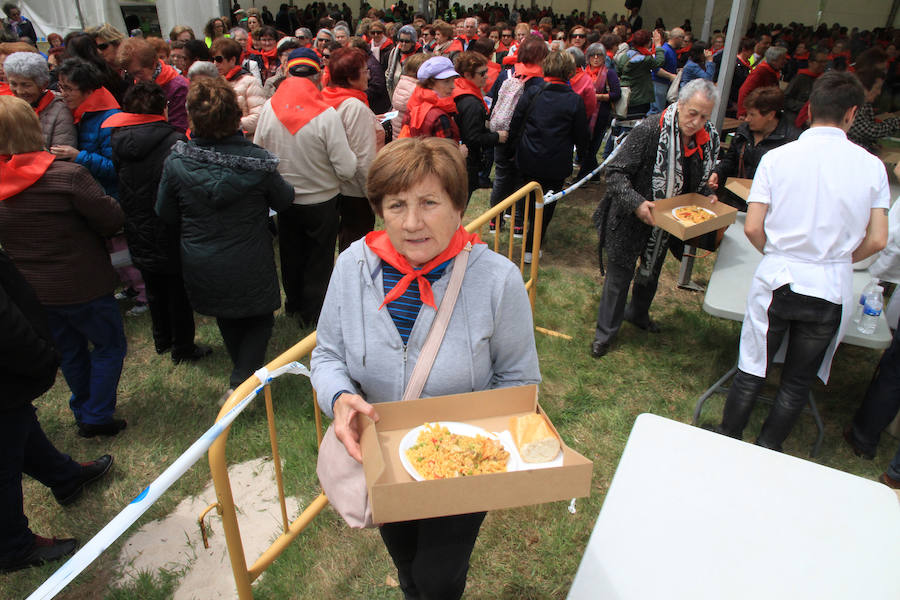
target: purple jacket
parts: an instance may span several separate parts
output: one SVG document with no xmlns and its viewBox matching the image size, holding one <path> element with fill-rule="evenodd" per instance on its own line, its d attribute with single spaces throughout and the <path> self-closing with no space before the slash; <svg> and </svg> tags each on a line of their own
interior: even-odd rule
<svg viewBox="0 0 900 600">
<path fill-rule="evenodd" d="M 168 122 L 181 133 L 185 133 L 188 127 L 188 119 L 186 107 L 186 99 L 189 83 L 185 77 L 179 75 L 167 83 L 161 86 L 168 100 Z"/>
</svg>

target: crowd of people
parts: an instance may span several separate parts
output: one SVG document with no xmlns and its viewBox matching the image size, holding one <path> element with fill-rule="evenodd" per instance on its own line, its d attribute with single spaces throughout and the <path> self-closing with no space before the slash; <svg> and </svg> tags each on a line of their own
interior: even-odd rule
<svg viewBox="0 0 900 600">
<path fill-rule="evenodd" d="M 180 24 L 164 39 L 103 24 L 38 43 L 34 28 L 14 4 L 6 4 L 0 61 L 0 316 L 12 335 L 1 341 L 4 445 L 14 459 L 3 464 L 4 516 L 0 521 L 0 570 L 9 571 L 60 558 L 74 551 L 74 541 L 32 535 L 22 511 L 21 474 L 30 473 L 66 504 L 111 468 L 111 456 L 80 465 L 55 449 L 42 433 L 30 402 L 51 387 L 58 364 L 71 391 L 70 405 L 80 436 L 117 436 L 128 424 L 115 414 L 117 386 L 128 351 L 120 301 L 131 303 L 127 316 L 150 315 L 155 350 L 177 365 L 201 360 L 213 350 L 195 342 L 194 312 L 214 317 L 233 367 L 220 402 L 262 365 L 284 292 L 284 312 L 320 334 L 311 367 L 322 410 L 334 418 L 334 435 L 349 457 L 359 459 L 357 413 L 377 418 L 376 403 L 401 397 L 426 350 L 438 353 L 423 393 L 431 395 L 540 382 L 525 290 L 517 271 L 460 227 L 474 191 L 489 187 L 492 207 L 532 179 L 548 192 L 595 171 L 611 125 L 637 121 L 608 167 L 595 216 L 605 277 L 591 352 L 598 359 L 610 353 L 623 320 L 655 334 L 663 328 L 649 314 L 667 251 L 680 258 L 684 244 L 654 226 L 653 201 L 695 191 L 747 211 L 747 234 L 766 258 L 754 289 L 759 301 L 744 325 L 740 367 L 718 432 L 740 438 L 776 346 L 790 328 L 789 360 L 776 404 L 756 443 L 778 450 L 793 426 L 813 377 L 830 363 L 846 303 L 845 268 L 887 243 L 885 167 L 874 157 L 880 138 L 900 131 L 900 118 L 875 118 L 896 105 L 898 31 L 753 24 L 739 41 L 731 87 L 721 99 L 714 84 L 723 74 L 725 35 L 717 29 L 708 40 L 697 40 L 690 25 L 644 27 L 639 2 L 612 16 L 503 5 L 439 5 L 433 20 L 401 2 L 384 11 L 365 7 L 356 20 L 346 3 L 241 10 L 210 19 L 201 32 Z M 471 553 L 484 513 L 380 527 L 406 597 L 460 597 Z M 784 203 L 802 182 L 852 165 L 872 193 L 824 194 L 813 230 Z M 880 400 L 897 392 L 885 375 L 846 437 L 858 454 L 871 456 L 886 409 Z M 452 318 L 439 352 L 431 347 L 429 331 L 456 267 L 466 270 L 459 297 L 469 316 Z M 742 121 L 726 146 L 709 117 L 718 102 Z M 524 238 L 530 263 L 534 207 L 516 209 L 509 234 Z M 759 178 L 748 203 L 723 191 L 728 177 Z M 827 272 L 805 269 L 792 281 L 770 275 L 793 263 L 827 262 Z M 805 165 L 800 177 L 785 171 L 776 154 Z M 544 207 L 541 238 L 545 240 L 556 203 Z M 900 489 L 900 457 L 884 481 Z M 460 386 L 459 352 L 472 356 Z M 829 160 L 821 160 L 816 145 L 830 145 Z M 373 232 L 377 215 L 384 220 L 384 232 Z M 127 248 L 130 261 L 110 262 Z M 812 230 L 836 234 L 808 240 Z M 696 243 L 717 245 L 715 234 Z"/>
</svg>

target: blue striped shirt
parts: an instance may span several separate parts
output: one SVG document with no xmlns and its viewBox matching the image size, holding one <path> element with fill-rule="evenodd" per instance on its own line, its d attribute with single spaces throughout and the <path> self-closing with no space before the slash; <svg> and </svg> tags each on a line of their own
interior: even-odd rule
<svg viewBox="0 0 900 600">
<path fill-rule="evenodd" d="M 422 304 L 418 281 L 414 279 L 403 294 L 387 305 L 388 311 L 405 345 L 408 341 L 409 336 Z M 386 262 L 382 261 L 383 290 L 386 295 L 392 290 L 403 276 L 401 272 Z M 432 285 L 442 276 L 446 268 L 453 259 L 449 259 L 437 266 L 430 272 L 424 276 Z"/>
</svg>

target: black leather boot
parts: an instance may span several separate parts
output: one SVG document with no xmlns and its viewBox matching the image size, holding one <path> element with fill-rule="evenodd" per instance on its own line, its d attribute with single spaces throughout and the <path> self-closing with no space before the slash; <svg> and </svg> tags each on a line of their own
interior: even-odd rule
<svg viewBox="0 0 900 600">
<path fill-rule="evenodd" d="M 717 429 L 718 433 L 741 440 L 742 434 L 748 422 L 760 390 L 766 379 L 738 370 L 733 378 L 723 412 L 722 422 Z"/>
<path fill-rule="evenodd" d="M 776 451 L 782 451 L 782 445 L 792 430 L 805 404 L 805 395 L 802 399 L 796 398 L 788 398 L 782 387 L 779 391 L 774 404 L 761 430 L 756 442 L 757 445 Z"/>
</svg>

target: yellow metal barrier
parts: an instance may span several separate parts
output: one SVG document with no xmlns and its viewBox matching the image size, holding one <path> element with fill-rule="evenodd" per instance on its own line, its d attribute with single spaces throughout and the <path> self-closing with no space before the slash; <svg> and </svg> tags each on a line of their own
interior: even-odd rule
<svg viewBox="0 0 900 600">
<path fill-rule="evenodd" d="M 265 385 L 264 390 L 266 410 L 278 495 L 281 511 L 283 532 L 261 556 L 248 568 L 244 551 L 227 468 L 226 447 L 230 427 L 226 429 L 209 449 L 209 462 L 218 502 L 206 509 L 200 519 L 200 526 L 205 538 L 203 518 L 214 506 L 222 519 L 228 551 L 240 600 L 252 600 L 252 582 L 259 577 L 321 511 L 329 502 L 323 492 L 291 523 L 288 522 L 274 412 L 270 385 Z M 531 182 L 468 224 L 466 230 L 473 233 L 484 227 L 492 219 L 499 221 L 506 209 L 510 208 L 512 215 L 511 222 L 515 222 L 516 203 L 533 195 L 536 203 L 533 243 L 529 277 L 525 283 L 533 312 L 539 263 L 543 212 L 543 193 L 539 183 Z M 265 366 L 269 372 L 295 361 L 300 361 L 310 355 L 316 343 L 315 331 Z M 220 411 L 217 421 L 261 383 L 254 374 L 240 385 L 229 397 Z M 523 276 L 525 269 L 524 256 L 525 250 L 524 237 L 517 261 L 513 260 L 514 240 L 511 229 L 506 256 L 518 264 Z M 313 401 L 317 440 L 320 445 L 323 434 L 321 413 L 313 389 Z M 528 235 L 529 202 L 525 202 L 523 237 Z M 500 236 L 498 227 L 493 239 L 493 249 L 499 253 Z M 537 327 L 538 331 L 564 337 L 568 336 Z"/>
</svg>

